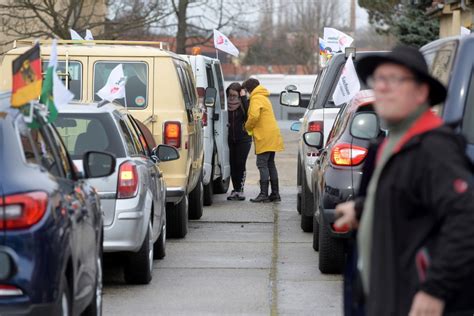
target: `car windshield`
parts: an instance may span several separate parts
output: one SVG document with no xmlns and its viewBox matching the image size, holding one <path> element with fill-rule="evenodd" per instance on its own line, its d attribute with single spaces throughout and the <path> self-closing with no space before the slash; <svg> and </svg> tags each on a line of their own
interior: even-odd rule
<svg viewBox="0 0 474 316">
<path fill-rule="evenodd" d="M 117 157 L 125 157 L 125 151 L 116 126 L 112 117 L 106 113 L 96 114 L 60 113 L 55 125 L 72 159 L 82 159 L 83 154 L 89 151 L 104 151 L 112 153 Z"/>
<path fill-rule="evenodd" d="M 74 100 L 81 100 L 82 96 L 82 64 L 78 61 L 68 61 L 68 72 L 66 73 L 66 61 L 58 61 L 57 70 L 58 76 L 68 88 L 74 95 Z M 42 64 L 42 68 L 45 72 L 48 66 L 49 60 L 43 60 Z M 68 79 L 66 83 L 66 78 Z"/>
</svg>

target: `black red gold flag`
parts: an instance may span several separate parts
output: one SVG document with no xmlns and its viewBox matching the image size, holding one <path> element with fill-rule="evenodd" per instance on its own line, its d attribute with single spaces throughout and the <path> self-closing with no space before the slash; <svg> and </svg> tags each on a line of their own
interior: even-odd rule
<svg viewBox="0 0 474 316">
<path fill-rule="evenodd" d="M 39 44 L 37 44 L 13 61 L 12 65 L 13 69 L 12 74 L 13 74 L 12 95 L 11 103 L 12 107 L 20 107 L 26 104 L 30 101 L 36 99 L 40 96 L 42 83 L 42 76 L 40 54 L 40 48 Z"/>
</svg>

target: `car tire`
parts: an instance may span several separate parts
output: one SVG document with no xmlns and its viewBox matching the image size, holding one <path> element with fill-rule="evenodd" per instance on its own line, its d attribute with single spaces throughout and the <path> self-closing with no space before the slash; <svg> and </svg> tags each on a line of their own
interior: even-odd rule
<svg viewBox="0 0 474 316">
<path fill-rule="evenodd" d="M 153 252 L 154 250 L 152 238 L 152 225 L 150 220 L 148 227 L 144 240 L 140 249 L 137 253 L 130 254 L 128 257 L 124 266 L 124 276 L 126 283 L 131 284 L 149 284 L 152 279 L 153 259 Z"/>
<path fill-rule="evenodd" d="M 94 295 L 92 300 L 90 304 L 82 314 L 84 316 L 102 316 L 103 290 L 103 252 L 102 247 L 103 243 L 103 239 L 101 238 L 100 252 L 97 259 L 96 287 Z"/>
<path fill-rule="evenodd" d="M 160 236 L 159 237 L 154 244 L 154 259 L 163 259 L 166 255 L 166 232 L 166 220 L 165 220 L 161 228 Z"/>
<path fill-rule="evenodd" d="M 322 273 L 327 274 L 337 274 L 342 272 L 344 265 L 345 261 L 345 257 L 344 240 L 335 238 L 330 235 L 329 227 L 325 224 L 323 214 L 321 214 L 319 224 L 319 269 Z"/>
<path fill-rule="evenodd" d="M 297 188 L 300 187 L 301 187 L 301 164 L 299 156 L 298 155 L 297 168 Z M 297 205 L 296 203 L 298 213 L 301 214 L 301 192 L 298 192 L 297 195 Z"/>
<path fill-rule="evenodd" d="M 59 315 L 64 316 L 71 316 L 72 314 L 72 306 L 71 293 L 68 280 L 67 279 L 66 275 L 64 275 L 62 280 L 61 283 L 61 292 L 59 298 L 59 304 L 58 309 L 60 313 Z"/>
<path fill-rule="evenodd" d="M 206 185 L 204 185 L 204 198 L 203 202 L 204 206 L 211 206 L 213 203 L 213 187 L 212 176 L 211 174 L 211 179 L 209 183 Z"/>
<path fill-rule="evenodd" d="M 186 195 L 185 195 L 178 204 L 168 203 L 166 212 L 167 216 L 167 237 L 176 238 L 184 238 L 188 231 L 188 199 Z"/>
<path fill-rule="evenodd" d="M 319 251 L 319 223 L 316 216 L 313 216 L 313 248 L 315 251 Z"/>
<path fill-rule="evenodd" d="M 313 214 L 314 203 L 312 194 L 307 187 L 306 180 L 307 179 L 303 178 L 302 185 L 302 194 L 301 199 L 302 203 L 301 218 L 301 229 L 305 232 L 312 232 L 313 230 L 313 215 L 308 216 L 304 214 Z"/>
<path fill-rule="evenodd" d="M 203 188 L 202 177 L 200 177 L 196 186 L 190 194 L 189 197 L 189 209 L 188 216 L 189 214 L 189 219 L 196 220 L 200 219 L 201 218 L 203 214 L 204 192 Z"/>
</svg>

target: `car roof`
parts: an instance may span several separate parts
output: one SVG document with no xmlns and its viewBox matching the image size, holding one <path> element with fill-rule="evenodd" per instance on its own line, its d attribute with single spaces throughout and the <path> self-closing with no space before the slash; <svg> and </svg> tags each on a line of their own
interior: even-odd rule
<svg viewBox="0 0 474 316">
<path fill-rule="evenodd" d="M 471 34 L 463 36 L 460 35 L 443 38 L 438 39 L 427 44 L 420 48 L 421 52 L 422 51 L 430 50 L 449 42 L 456 40 L 460 42 L 467 42 L 474 41 L 474 33 L 471 33 Z"/>
<path fill-rule="evenodd" d="M 365 89 L 367 90 L 362 90 L 357 93 L 356 94 L 350 102 L 347 111 L 352 112 L 354 112 L 358 109 L 363 106 L 369 105 L 374 103 L 375 99 L 374 92 L 370 89 Z"/>
<path fill-rule="evenodd" d="M 57 50 L 58 56 L 86 56 L 109 57 L 170 57 L 180 59 L 184 59 L 180 56 L 170 51 L 167 51 L 156 47 L 135 45 L 124 45 L 116 44 L 118 45 L 90 44 L 57 44 Z M 9 51 L 4 55 L 19 55 L 27 51 L 32 46 L 20 46 Z M 51 44 L 41 44 L 41 56 L 50 55 L 51 49 Z"/>
<path fill-rule="evenodd" d="M 99 103 L 88 103 L 72 102 L 65 106 L 58 109 L 58 113 L 89 113 L 87 114 L 96 113 L 114 113 L 112 112 L 128 113 L 126 108 L 116 103 L 112 103 L 108 102 L 103 105 L 99 105 Z"/>
</svg>

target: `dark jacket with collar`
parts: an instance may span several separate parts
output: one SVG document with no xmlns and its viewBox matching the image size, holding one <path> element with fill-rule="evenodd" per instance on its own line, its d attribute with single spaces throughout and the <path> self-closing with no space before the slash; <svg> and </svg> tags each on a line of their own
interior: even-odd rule
<svg viewBox="0 0 474 316">
<path fill-rule="evenodd" d="M 228 111 L 229 130 L 228 137 L 228 144 L 245 143 L 252 142 L 252 138 L 245 129 L 245 122 L 246 122 L 249 105 L 249 100 L 245 97 L 241 97 L 242 103 L 240 107 L 233 111 Z"/>
<path fill-rule="evenodd" d="M 370 284 L 370 296 L 365 303 L 366 315 L 407 315 L 415 293 L 420 290 L 446 301 L 445 314 L 460 315 L 472 315 L 474 311 L 474 201 L 473 167 L 465 154 L 465 142 L 462 136 L 454 134 L 451 128 L 441 125 L 441 120 L 428 111 L 414 124 L 402 139 L 382 171 L 376 192 L 371 259 Z M 369 151 L 360 188 L 359 196 L 356 201 L 356 210 L 362 212 L 365 192 L 376 162 L 377 144 Z"/>
</svg>

